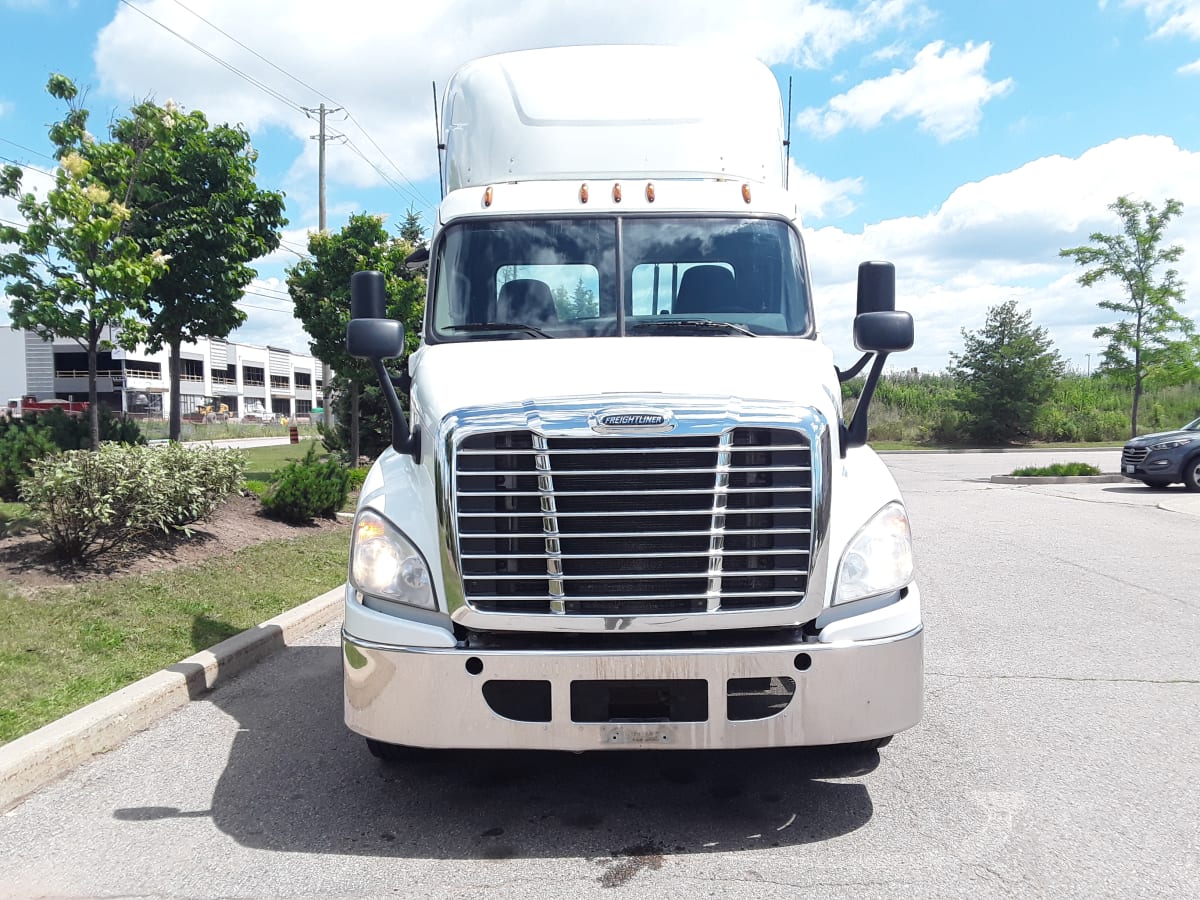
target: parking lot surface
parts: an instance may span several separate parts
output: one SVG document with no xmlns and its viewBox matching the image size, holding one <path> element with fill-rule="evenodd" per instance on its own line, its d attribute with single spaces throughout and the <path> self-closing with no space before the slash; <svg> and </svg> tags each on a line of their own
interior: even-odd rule
<svg viewBox="0 0 1200 900">
<path fill-rule="evenodd" d="M 1132 484 L 994 485 L 986 479 L 1027 463 L 1023 454 L 888 454 L 910 508 L 926 617 L 926 709 L 923 723 L 879 752 L 851 758 L 830 750 L 779 750 L 727 753 L 425 753 L 390 768 L 375 761 L 342 724 L 337 626 L 327 627 L 35 795 L 0 818 L 0 896 L 338 896 L 579 897 L 611 890 L 628 896 L 869 897 L 1193 897 L 1200 893 L 1200 581 L 1200 510 L 1181 487 L 1156 492 Z M 1069 455 L 1114 471 L 1119 450 Z M 1060 460 L 1030 453 L 1034 465 Z"/>
</svg>

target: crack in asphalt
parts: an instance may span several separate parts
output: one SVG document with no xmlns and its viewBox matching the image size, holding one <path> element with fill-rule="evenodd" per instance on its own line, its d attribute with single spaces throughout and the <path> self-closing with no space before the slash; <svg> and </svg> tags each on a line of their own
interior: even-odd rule
<svg viewBox="0 0 1200 900">
<path fill-rule="evenodd" d="M 1174 679 L 1088 677 L 1018 674 L 1001 674 L 981 675 L 928 671 L 924 674 L 928 676 L 976 680 L 1036 680 L 1086 683 L 1092 682 L 1117 684 L 1122 683 L 1171 685 L 1175 684 L 1190 685 L 1200 685 L 1200 679 L 1190 679 L 1184 678 Z"/>
</svg>

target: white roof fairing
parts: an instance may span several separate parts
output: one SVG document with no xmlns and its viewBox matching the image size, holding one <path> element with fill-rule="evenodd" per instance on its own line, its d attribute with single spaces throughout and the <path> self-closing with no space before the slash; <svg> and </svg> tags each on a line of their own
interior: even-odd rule
<svg viewBox="0 0 1200 900">
<path fill-rule="evenodd" d="M 688 48 L 653 46 L 582 46 L 523 51 L 482 58 L 463 66 L 449 81 L 443 103 L 445 193 L 465 187 L 531 180 L 630 178 L 726 178 L 783 186 L 785 173 L 784 122 L 778 85 L 769 69 L 755 60 Z"/>
</svg>

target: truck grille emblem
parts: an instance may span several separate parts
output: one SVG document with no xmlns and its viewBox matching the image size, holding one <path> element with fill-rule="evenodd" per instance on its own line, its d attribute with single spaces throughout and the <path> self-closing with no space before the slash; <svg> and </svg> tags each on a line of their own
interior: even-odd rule
<svg viewBox="0 0 1200 900">
<path fill-rule="evenodd" d="M 664 433 L 674 430 L 676 424 L 673 412 L 648 409 L 611 408 L 600 410 L 591 416 L 590 425 L 593 430 L 600 433 L 639 433 L 643 434 Z"/>
</svg>

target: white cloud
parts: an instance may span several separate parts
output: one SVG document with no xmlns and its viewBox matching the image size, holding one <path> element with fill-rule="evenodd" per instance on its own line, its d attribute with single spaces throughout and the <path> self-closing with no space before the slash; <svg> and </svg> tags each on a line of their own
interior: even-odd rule
<svg viewBox="0 0 1200 900">
<path fill-rule="evenodd" d="M 97 39 L 95 61 L 102 92 L 122 100 L 172 96 L 187 108 L 204 110 L 213 121 L 241 122 L 253 132 L 271 126 L 306 140 L 316 125 L 286 103 L 265 94 L 151 22 L 142 11 L 301 106 L 314 107 L 323 100 L 316 89 L 348 107 L 405 175 L 417 182 L 437 171 L 433 142 L 431 80 L 443 85 L 455 68 L 471 58 L 495 52 L 548 45 L 639 41 L 705 46 L 716 52 L 750 53 L 768 63 L 794 62 L 806 66 L 825 66 L 843 49 L 927 19 L 921 0 L 764 0 L 732 10 L 726 2 L 611 0 L 607 4 L 520 0 L 498 5 L 488 0 L 446 0 L 404 5 L 402 15 L 391 0 L 362 0 L 353 4 L 330 4 L 321 0 L 213 0 L 195 7 L 203 16 L 314 89 L 310 90 L 263 62 L 169 0 L 149 0 L 132 8 L 122 4 Z M 379 174 L 350 150 L 331 148 L 330 181 L 353 185 L 378 185 Z M 333 115 L 329 126 L 342 132 L 407 191 L 410 187 L 352 122 Z M 292 175 L 306 179 L 316 168 L 316 143 L 305 140 L 306 148 Z"/>
<path fill-rule="evenodd" d="M 1154 30 L 1152 36 L 1157 37 L 1181 36 L 1195 40 L 1200 40 L 1200 3 L 1195 0 L 1125 0 L 1123 5 L 1128 8 L 1139 8 L 1143 10 L 1149 23 Z"/>
<path fill-rule="evenodd" d="M 1100 145 L 1075 158 L 1055 156 L 1034 160 L 1020 168 L 957 188 L 938 209 L 926 215 L 881 221 L 854 235 L 830 226 L 807 234 L 808 257 L 813 270 L 818 319 L 840 361 L 848 364 L 854 357 L 849 331 L 854 312 L 856 266 L 863 259 L 889 259 L 897 265 L 899 306 L 915 314 L 918 338 L 914 350 L 894 358 L 895 365 L 936 371 L 945 367 L 948 353 L 961 348 L 960 328 L 979 328 L 989 306 L 1011 299 L 1032 310 L 1035 324 L 1046 326 L 1062 353 L 1082 369 L 1086 352 L 1096 357 L 1102 347 L 1090 336 L 1095 327 L 1112 320 L 1096 306 L 1101 299 L 1118 295 L 1121 287 L 1105 282 L 1087 290 L 1077 284 L 1077 266 L 1058 257 L 1059 249 L 1087 244 L 1091 232 L 1118 232 L 1120 224 L 1107 206 L 1122 194 L 1160 206 L 1168 198 L 1180 199 L 1186 210 L 1168 229 L 1167 240 L 1186 247 L 1179 268 L 1184 281 L 1193 286 L 1193 300 L 1182 309 L 1200 320 L 1200 205 L 1200 153 L 1179 148 L 1169 137 L 1137 136 Z"/>
<path fill-rule="evenodd" d="M 918 52 L 911 67 L 905 70 L 895 70 L 887 76 L 862 82 L 844 93 L 833 97 L 824 108 L 808 108 L 796 117 L 799 125 L 821 136 L 833 136 L 848 128 L 867 130 L 877 127 L 887 119 L 898 120 L 916 118 L 920 129 L 933 135 L 942 143 L 969 135 L 977 130 L 985 103 L 1008 92 L 1012 88 L 1013 80 L 990 81 L 984 73 L 991 47 L 989 42 L 978 45 L 969 42 L 962 48 L 946 47 L 943 41 L 934 41 Z"/>
<path fill-rule="evenodd" d="M 860 178 L 844 178 L 833 181 L 822 178 L 797 166 L 794 161 L 789 160 L 789 192 L 795 200 L 802 221 L 819 220 L 829 217 L 840 217 L 848 214 L 856 208 L 852 197 L 862 193 L 864 181 Z"/>
<path fill-rule="evenodd" d="M 1154 29 L 1151 38 L 1164 38 L 1178 36 L 1195 41 L 1200 41 L 1200 2 L 1196 0 L 1125 0 L 1124 7 L 1142 9 L 1150 26 Z M 1185 75 L 1200 74 L 1200 59 L 1181 66 L 1176 71 Z"/>
<path fill-rule="evenodd" d="M 13 111 L 14 105 L 11 101 L 0 100 L 0 117 L 4 117 Z"/>
</svg>

